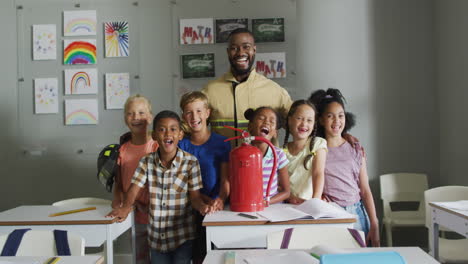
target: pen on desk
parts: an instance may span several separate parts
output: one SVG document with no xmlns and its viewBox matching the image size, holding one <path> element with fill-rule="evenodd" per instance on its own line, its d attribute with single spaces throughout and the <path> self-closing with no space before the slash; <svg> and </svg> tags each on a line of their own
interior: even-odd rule
<svg viewBox="0 0 468 264">
<path fill-rule="evenodd" d="M 320 260 L 320 256 L 316 255 L 318 254 L 310 253 L 311 256 L 315 258 Z"/>
<path fill-rule="evenodd" d="M 240 216 L 252 219 L 258 219 L 258 217 L 256 216 L 243 213 L 239 213 L 238 216 Z"/>
<path fill-rule="evenodd" d="M 88 208 L 84 208 L 72 210 L 61 212 L 50 214 L 49 217 L 61 216 L 62 215 L 70 214 L 86 211 L 92 210 L 96 210 L 96 207 L 86 207 Z"/>
<path fill-rule="evenodd" d="M 48 259 L 44 264 L 53 264 L 58 263 L 58 262 L 60 259 L 60 257 L 52 257 Z"/>
</svg>

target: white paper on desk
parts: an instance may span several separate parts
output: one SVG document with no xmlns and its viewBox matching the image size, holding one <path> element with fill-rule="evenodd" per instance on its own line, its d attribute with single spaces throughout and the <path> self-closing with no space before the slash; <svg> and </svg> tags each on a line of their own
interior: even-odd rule
<svg viewBox="0 0 468 264">
<path fill-rule="evenodd" d="M 244 258 L 244 261 L 249 264 L 279 264 L 290 263 L 313 264 L 320 264 L 319 260 L 313 257 L 309 254 L 303 251 L 289 251 L 285 252 L 280 252 L 276 253 L 272 252 L 271 254 L 266 255 L 252 256 Z"/>
<path fill-rule="evenodd" d="M 270 221 L 272 222 L 287 221 L 306 217 L 310 217 L 309 215 L 296 209 L 292 207 L 287 207 L 283 208 L 267 208 L 263 211 L 256 213 L 266 218 Z"/>
<path fill-rule="evenodd" d="M 48 258 L 41 257 L 37 257 L 37 258 L 25 260 L 17 259 L 13 260 L 15 261 L 5 260 L 0 260 L 0 264 L 41 264 L 45 262 Z"/>
<path fill-rule="evenodd" d="M 329 218 L 355 218 L 355 215 L 348 213 L 344 209 L 336 207 L 332 205 L 317 198 L 312 198 L 295 207 L 295 209 L 299 210 L 313 217 L 314 219 L 326 217 Z"/>
<path fill-rule="evenodd" d="M 460 201 L 442 202 L 437 202 L 437 204 L 451 209 L 457 210 L 468 211 L 468 200 L 458 200 Z"/>
</svg>

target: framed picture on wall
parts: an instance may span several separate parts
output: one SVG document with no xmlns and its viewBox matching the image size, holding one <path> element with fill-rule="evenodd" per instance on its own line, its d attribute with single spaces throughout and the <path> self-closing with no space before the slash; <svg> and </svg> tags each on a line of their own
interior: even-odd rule
<svg viewBox="0 0 468 264">
<path fill-rule="evenodd" d="M 208 53 L 204 54 L 195 54 L 181 55 L 182 75 L 184 79 L 195 78 L 210 78 L 215 77 L 215 68 L 214 53 Z"/>
<path fill-rule="evenodd" d="M 256 42 L 285 42 L 285 31 L 284 18 L 266 18 L 264 19 L 252 19 L 252 30 Z"/>
<path fill-rule="evenodd" d="M 229 34 L 234 30 L 238 28 L 248 28 L 248 19 L 244 18 L 242 19 L 216 19 L 215 21 L 216 35 L 216 43 L 226 43 L 228 39 Z"/>
</svg>

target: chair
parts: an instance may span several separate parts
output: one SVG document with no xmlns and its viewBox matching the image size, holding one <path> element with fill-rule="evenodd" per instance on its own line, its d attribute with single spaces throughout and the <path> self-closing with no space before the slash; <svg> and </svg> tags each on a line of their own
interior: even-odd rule
<svg viewBox="0 0 468 264">
<path fill-rule="evenodd" d="M 88 197 L 81 197 L 79 198 L 74 198 L 58 201 L 53 203 L 52 205 L 55 206 L 73 206 L 92 205 L 111 205 L 112 201 L 110 200 L 98 198 Z"/>
<path fill-rule="evenodd" d="M 54 232 L 50 230 L 30 230 L 24 234 L 23 238 L 17 251 L 16 256 L 56 256 L 57 252 L 55 244 Z M 70 251 L 72 256 L 84 256 L 85 241 L 80 235 L 68 232 L 68 239 Z M 0 235 L 0 251 L 2 250 L 7 239 L 9 234 Z"/>
<path fill-rule="evenodd" d="M 425 224 L 429 232 L 429 242 L 431 246 L 433 242 L 432 237 L 432 212 L 428 203 L 433 202 L 440 202 L 464 200 L 468 200 L 468 187 L 464 186 L 442 186 L 425 191 L 424 196 L 425 196 L 426 214 Z M 452 263 L 468 263 L 468 239 L 449 239 L 441 237 L 439 239 L 439 259 L 441 263 L 449 262 Z M 441 226 L 439 230 L 443 233 L 451 230 L 449 230 Z"/>
<path fill-rule="evenodd" d="M 288 230 L 284 230 L 268 234 L 267 239 L 267 249 L 279 249 L 283 248 L 294 249 L 309 249 L 319 245 L 332 246 L 338 248 L 360 248 L 361 246 L 346 228 L 342 228 L 318 225 L 317 226 L 313 226 L 293 228 L 292 233 L 287 235 Z M 364 243 L 365 240 L 364 231 L 357 231 Z M 288 246 L 283 245 L 284 238 L 290 235 Z"/>
<path fill-rule="evenodd" d="M 423 201 L 424 197 L 424 191 L 428 189 L 427 174 L 411 173 L 392 173 L 379 176 L 380 178 L 381 198 L 383 202 L 384 215 L 383 220 L 383 225 L 385 226 L 387 242 L 387 246 L 391 247 L 393 245 L 392 236 L 392 229 L 396 226 L 424 226 L 424 205 Z M 392 210 L 391 203 L 395 202 L 418 202 L 419 204 L 417 210 L 407 211 L 408 210 L 402 211 Z"/>
</svg>

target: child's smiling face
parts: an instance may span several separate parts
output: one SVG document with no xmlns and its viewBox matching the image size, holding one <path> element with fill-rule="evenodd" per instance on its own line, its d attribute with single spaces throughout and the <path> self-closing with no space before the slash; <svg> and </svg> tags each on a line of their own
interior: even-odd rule
<svg viewBox="0 0 468 264">
<path fill-rule="evenodd" d="M 206 103 L 201 100 L 196 100 L 189 103 L 184 106 L 183 113 L 183 118 L 190 127 L 193 132 L 197 132 L 207 127 L 207 121 L 210 115 L 210 111 L 207 107 Z"/>
<path fill-rule="evenodd" d="M 153 139 L 157 141 L 159 145 L 159 151 L 163 154 L 175 154 L 177 150 L 177 146 L 180 139 L 181 140 L 183 136 L 183 132 L 177 119 L 167 117 L 169 118 L 163 118 L 158 121 L 152 134 Z"/>
<path fill-rule="evenodd" d="M 329 137 L 341 136 L 342 133 L 345 127 L 345 112 L 341 104 L 335 102 L 331 102 L 326 108 L 320 119 L 321 124 L 324 128 L 326 136 Z"/>
<path fill-rule="evenodd" d="M 249 131 L 251 135 L 256 136 L 260 136 L 270 140 L 277 135 L 277 123 L 278 122 L 276 114 L 274 111 L 268 108 L 266 108 L 259 111 L 251 122 L 249 122 Z"/>
<path fill-rule="evenodd" d="M 311 134 L 314 128 L 315 118 L 315 111 L 309 105 L 303 104 L 296 108 L 296 110 L 293 115 L 288 117 L 288 123 L 289 131 L 294 139 L 307 139 Z"/>
<path fill-rule="evenodd" d="M 135 99 L 130 103 L 125 111 L 125 122 L 132 134 L 137 134 L 146 133 L 147 129 L 147 126 L 151 123 L 152 119 L 152 115 L 149 110 L 148 106 L 144 100 Z"/>
</svg>

